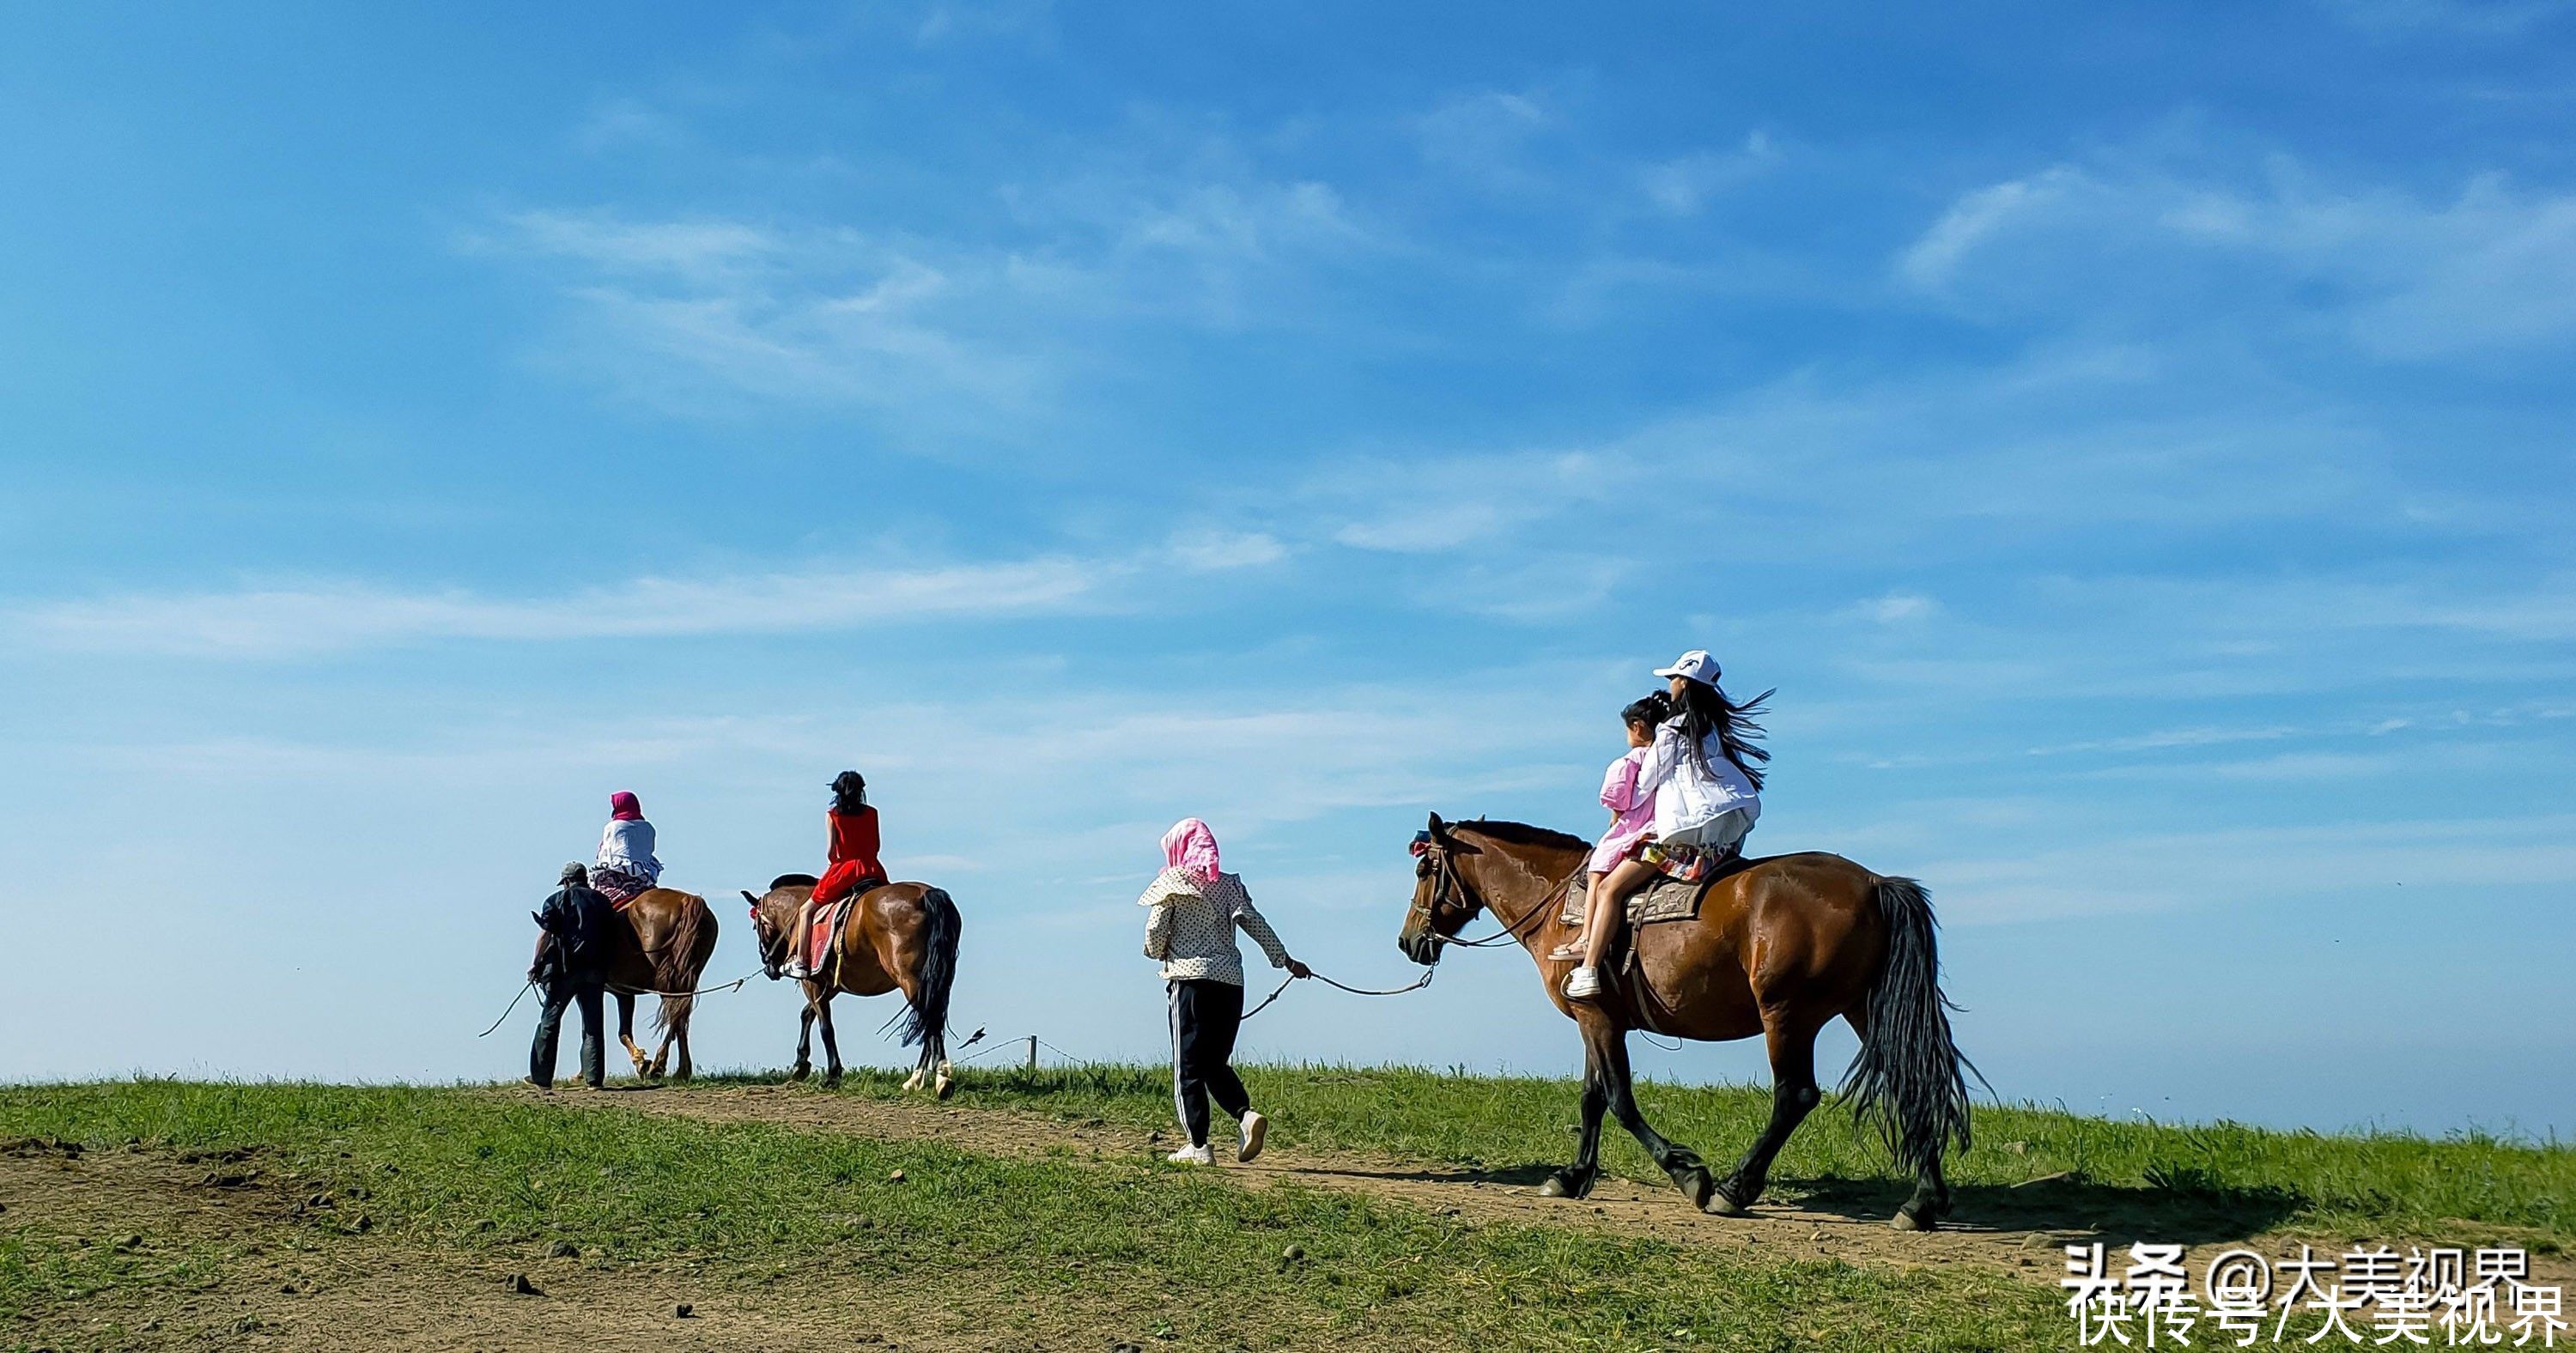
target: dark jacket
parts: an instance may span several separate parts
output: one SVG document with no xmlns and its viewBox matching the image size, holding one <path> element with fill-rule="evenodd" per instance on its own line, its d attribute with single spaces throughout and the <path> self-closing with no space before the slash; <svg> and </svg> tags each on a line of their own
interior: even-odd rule
<svg viewBox="0 0 2576 1353">
<path fill-rule="evenodd" d="M 567 976 L 594 977 L 601 975 L 607 964 L 609 927 L 619 923 L 613 904 L 601 893 L 582 885 L 568 885 L 549 896 L 535 917 L 540 927 L 552 938 L 546 962 Z"/>
</svg>

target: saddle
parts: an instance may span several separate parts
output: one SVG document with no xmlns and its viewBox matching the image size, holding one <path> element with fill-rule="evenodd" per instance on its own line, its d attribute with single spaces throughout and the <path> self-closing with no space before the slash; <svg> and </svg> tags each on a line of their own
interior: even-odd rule
<svg viewBox="0 0 2576 1353">
<path fill-rule="evenodd" d="M 1631 927 L 1698 918 L 1706 897 L 1715 884 L 1745 863 L 1739 849 L 1730 845 L 1722 855 L 1696 856 L 1695 878 L 1681 878 L 1668 873 L 1658 875 L 1655 880 L 1628 900 L 1626 920 Z M 1561 918 L 1568 925 L 1580 925 L 1587 913 L 1592 875 L 1579 872 L 1568 886 Z"/>
</svg>

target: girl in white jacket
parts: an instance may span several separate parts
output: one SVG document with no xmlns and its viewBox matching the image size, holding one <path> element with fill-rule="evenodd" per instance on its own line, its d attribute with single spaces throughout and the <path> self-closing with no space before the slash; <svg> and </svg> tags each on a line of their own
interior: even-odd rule
<svg viewBox="0 0 2576 1353">
<path fill-rule="evenodd" d="M 1676 712 L 1658 730 L 1637 773 L 1636 791 L 1654 795 L 1654 826 L 1602 880 L 1582 963 L 1569 974 L 1563 991 L 1568 999 L 1592 999 L 1600 994 L 1599 963 L 1624 926 L 1627 900 L 1678 858 L 1716 861 L 1737 847 L 1758 819 L 1768 751 L 1757 744 L 1763 730 L 1754 720 L 1771 691 L 1738 706 L 1719 689 L 1720 665 L 1704 650 L 1692 650 L 1655 675 L 1666 677 Z"/>
</svg>

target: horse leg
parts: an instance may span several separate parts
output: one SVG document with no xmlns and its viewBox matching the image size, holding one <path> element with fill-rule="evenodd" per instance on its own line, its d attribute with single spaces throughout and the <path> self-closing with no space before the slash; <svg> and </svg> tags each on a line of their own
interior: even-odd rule
<svg viewBox="0 0 2576 1353">
<path fill-rule="evenodd" d="M 1709 1211 L 1726 1215 L 1741 1215 L 1759 1198 L 1767 1184 L 1767 1174 L 1777 1153 L 1822 1097 L 1814 1077 L 1814 1043 L 1816 1024 L 1782 1009 L 1764 1011 L 1766 1044 L 1774 1077 L 1773 1107 L 1768 1123 L 1729 1175 L 1721 1181 L 1706 1206 Z"/>
<path fill-rule="evenodd" d="M 674 1031 L 678 1052 L 677 1079 L 685 1082 L 693 1080 L 693 1065 L 690 1052 L 689 1037 L 689 1024 L 691 1012 L 684 1010 L 676 1016 Z"/>
<path fill-rule="evenodd" d="M 1694 1206 L 1706 1207 L 1714 1193 L 1714 1183 L 1701 1158 L 1689 1148 L 1666 1140 L 1649 1126 L 1635 1102 L 1625 1029 L 1618 1028 L 1605 1018 L 1599 1021 L 1598 1054 L 1606 1075 L 1610 1112 L 1638 1141 L 1675 1184 L 1689 1196 Z"/>
<path fill-rule="evenodd" d="M 635 1001 L 632 994 L 620 991 L 615 993 L 619 1018 L 619 1040 L 633 1063 L 635 1074 L 640 1078 L 646 1076 L 647 1058 L 634 1041 L 633 1032 Z"/>
<path fill-rule="evenodd" d="M 827 1072 L 824 1083 L 826 1088 L 836 1088 L 841 1084 L 843 1077 L 843 1064 L 838 1049 L 831 1007 L 832 993 L 826 992 L 818 1004 L 822 1038 L 827 1057 Z"/>
<path fill-rule="evenodd" d="M 1609 1103 L 1608 1074 L 1600 1045 L 1607 1020 L 1588 1012 L 1577 1017 L 1585 1042 L 1586 1068 L 1581 1091 L 1581 1120 L 1576 1161 L 1552 1174 L 1540 1189 L 1541 1196 L 1577 1198 L 1586 1197 L 1597 1181 L 1599 1144 L 1603 1117 Z"/>
<path fill-rule="evenodd" d="M 953 1070 L 945 1050 L 945 1029 L 930 1031 L 925 1043 L 925 1064 L 933 1069 L 933 1091 L 935 1099 L 944 1100 L 954 1094 L 955 1084 Z"/>
<path fill-rule="evenodd" d="M 790 1072 L 790 1080 L 803 1082 L 811 1072 L 810 1051 L 812 1032 L 816 1017 L 816 1005 L 809 986 L 807 1002 L 800 1014 L 800 1030 L 795 1061 Z"/>
<path fill-rule="evenodd" d="M 1934 1231 L 1952 1210 L 1952 1202 L 1937 1152 L 1927 1165 L 1918 1170 L 1916 1189 L 1891 1220 L 1894 1229 L 1906 1231 Z M 1869 1028 L 1865 1008 L 1857 1007 L 1845 1013 L 1845 1018 L 1856 1034 L 1866 1041 Z"/>
<path fill-rule="evenodd" d="M 667 1071 L 672 1035 L 668 1014 L 670 999 L 660 997 L 663 1014 L 656 1019 L 662 1027 L 662 1036 L 657 1046 L 650 1065 L 650 1077 L 655 1080 L 663 1079 Z"/>
</svg>

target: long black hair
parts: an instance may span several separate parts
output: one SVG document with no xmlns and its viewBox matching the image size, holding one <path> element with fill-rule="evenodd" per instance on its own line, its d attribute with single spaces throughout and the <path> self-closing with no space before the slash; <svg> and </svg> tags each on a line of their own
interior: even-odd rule
<svg viewBox="0 0 2576 1353">
<path fill-rule="evenodd" d="M 830 785 L 834 798 L 833 812 L 848 815 L 858 813 L 865 805 L 865 779 L 857 772 L 853 770 L 840 773 Z"/>
<path fill-rule="evenodd" d="M 1707 770 L 1705 742 L 1712 733 L 1717 736 L 1721 752 L 1746 778 L 1757 792 L 1764 786 L 1765 772 L 1758 763 L 1767 763 L 1771 752 L 1758 744 L 1765 732 L 1754 716 L 1764 713 L 1763 703 L 1776 691 L 1776 687 L 1738 705 L 1715 686 L 1686 678 L 1676 713 L 1690 753 Z"/>
</svg>

